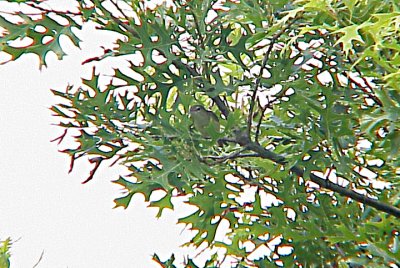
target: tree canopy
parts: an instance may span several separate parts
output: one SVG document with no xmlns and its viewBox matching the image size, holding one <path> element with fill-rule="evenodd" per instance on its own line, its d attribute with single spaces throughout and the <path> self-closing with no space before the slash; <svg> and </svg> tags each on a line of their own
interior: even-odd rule
<svg viewBox="0 0 400 268">
<path fill-rule="evenodd" d="M 80 41 L 76 34 L 85 24 L 94 23 L 99 30 L 119 34 L 114 47 L 105 47 L 102 55 L 83 61 L 89 68 L 93 67 L 92 78 L 83 78 L 81 84 L 52 90 L 58 101 L 51 109 L 60 119 L 59 126 L 65 130 L 55 141 L 63 144 L 65 137 L 74 138 L 75 145 L 63 151 L 71 157 L 71 171 L 75 161 L 88 161 L 94 167 L 83 183 L 94 179 L 99 166 L 106 162 L 123 166 L 127 171 L 114 181 L 123 188 L 123 194 L 115 199 L 116 207 L 128 207 L 133 194 L 143 194 L 151 207 L 158 207 L 160 217 L 164 209 L 173 209 L 172 199 L 181 195 L 197 210 L 178 221 L 196 232 L 187 245 L 207 248 L 210 258 L 204 263 L 189 259 L 184 264 L 174 262 L 174 255 L 167 261 L 154 256 L 154 260 L 164 267 L 221 267 L 267 267 L 274 263 L 279 266 L 325 267 L 351 267 L 400 265 L 399 237 L 400 107 L 400 2 L 393 0 L 322 0 L 162 1 L 156 4 L 151 1 L 100 0 L 77 1 L 75 9 L 63 10 L 52 8 L 51 1 L 34 0 L 30 1 L 8 0 L 9 8 L 0 11 L 1 50 L 11 62 L 28 53 L 37 54 L 40 67 L 46 66 L 46 55 L 52 51 L 61 60 L 64 56 L 62 36 L 67 36 L 74 45 L 79 46 Z M 188 113 L 191 106 L 202 104 L 219 117 L 221 132 L 211 132 L 208 138 L 195 131 Z M 129 63 L 130 67 L 115 66 L 114 75 L 110 77 L 95 69 L 96 63 L 114 58 Z"/>
</svg>

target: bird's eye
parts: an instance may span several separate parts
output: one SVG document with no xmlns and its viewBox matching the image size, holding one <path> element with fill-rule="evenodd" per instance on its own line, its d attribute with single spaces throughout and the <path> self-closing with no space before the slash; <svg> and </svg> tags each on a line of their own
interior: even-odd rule
<svg viewBox="0 0 400 268">
<path fill-rule="evenodd" d="M 196 107 L 195 110 L 198 111 L 200 110 L 200 107 Z"/>
</svg>

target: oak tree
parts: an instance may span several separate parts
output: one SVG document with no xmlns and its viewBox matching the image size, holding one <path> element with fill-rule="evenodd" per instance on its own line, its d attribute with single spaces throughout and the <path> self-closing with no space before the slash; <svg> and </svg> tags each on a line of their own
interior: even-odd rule
<svg viewBox="0 0 400 268">
<path fill-rule="evenodd" d="M 80 84 L 52 90 L 58 101 L 51 109 L 60 120 L 59 126 L 65 130 L 55 141 L 63 143 L 65 137 L 73 137 L 77 145 L 63 151 L 71 157 L 71 171 L 76 161 L 88 161 L 94 167 L 83 183 L 95 179 L 99 166 L 109 163 L 123 166 L 127 171 L 114 181 L 123 188 L 123 194 L 115 199 L 116 207 L 128 207 L 133 194 L 142 194 L 151 207 L 158 207 L 160 217 L 164 209 L 173 209 L 172 199 L 181 195 L 197 210 L 178 220 L 194 231 L 194 236 L 186 245 L 206 247 L 210 258 L 204 263 L 189 259 L 182 264 L 154 256 L 154 260 L 164 267 L 182 266 L 191 267 L 267 267 L 274 263 L 280 266 L 325 267 L 386 267 L 400 263 L 399 238 L 400 106 L 400 3 L 395 0 L 246 0 L 228 1 L 200 0 L 155 1 L 99 0 L 77 1 L 74 9 L 53 9 L 50 1 L 34 0 L 27 1 L 7 0 L 12 9 L 0 10 L 1 50 L 12 62 L 27 53 L 37 54 L 41 67 L 46 66 L 46 56 L 52 52 L 61 60 L 64 56 L 62 36 L 67 37 L 77 47 L 80 41 L 76 34 L 85 24 L 94 23 L 98 30 L 118 34 L 114 47 L 104 47 L 104 53 L 82 62 L 89 67 L 115 58 L 128 63 L 130 67 L 116 66 L 112 78 L 94 68 L 91 78 L 83 78 Z M 192 105 L 203 105 L 218 116 L 222 130 L 206 137 L 194 129 L 188 113 Z"/>
</svg>

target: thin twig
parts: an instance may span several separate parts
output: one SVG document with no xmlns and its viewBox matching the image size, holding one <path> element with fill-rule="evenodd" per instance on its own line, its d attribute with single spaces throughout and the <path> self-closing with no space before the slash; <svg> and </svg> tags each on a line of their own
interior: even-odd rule
<svg viewBox="0 0 400 268">
<path fill-rule="evenodd" d="M 258 143 L 258 139 L 261 132 L 260 129 L 262 121 L 264 117 L 265 112 L 268 108 L 271 109 L 272 109 L 272 104 L 278 100 L 285 96 L 286 88 L 282 88 L 282 90 L 274 96 L 274 99 L 270 101 L 266 104 L 264 108 L 262 108 L 261 115 L 258 122 L 255 137 L 255 142 Z"/>
<path fill-rule="evenodd" d="M 44 8 L 32 2 L 24 2 L 23 4 L 27 5 L 28 6 L 39 10 L 43 12 L 42 14 L 52 12 L 58 15 L 62 14 L 63 15 L 74 15 L 78 16 L 82 15 L 82 12 L 63 11 L 56 11 L 58 10 Z"/>
<path fill-rule="evenodd" d="M 198 36 L 197 36 L 200 42 L 200 45 L 202 49 L 205 49 L 205 45 L 204 44 L 202 35 L 200 30 L 200 26 L 198 22 L 197 16 L 194 13 L 192 9 L 190 13 L 192 14 L 192 15 L 194 19 L 195 27 L 195 31 L 196 31 Z"/>
<path fill-rule="evenodd" d="M 40 11 L 38 12 L 40 13 L 27 13 L 19 11 L 14 11 L 10 12 L 6 11 L 0 11 L 0 14 L 4 14 L 17 16 L 22 14 L 26 16 L 41 16 L 45 13 Z"/>
<path fill-rule="evenodd" d="M 346 257 L 347 254 L 341 249 L 343 248 L 341 248 L 339 243 L 335 243 L 334 245 L 337 251 L 342 257 Z"/>
<path fill-rule="evenodd" d="M 365 93 L 372 99 L 381 107 L 383 106 L 383 105 L 379 98 L 374 94 L 374 90 L 371 86 L 367 80 L 365 76 L 363 76 L 361 71 L 360 70 L 354 63 L 354 62 L 349 55 L 348 57 L 347 57 L 349 61 L 353 66 L 353 67 L 356 71 L 365 84 L 365 85 L 371 92 L 366 91 L 365 87 L 361 86 L 355 81 L 351 78 L 349 74 L 347 76 L 351 81 L 359 86 L 361 90 Z"/>
<path fill-rule="evenodd" d="M 354 68 L 358 73 L 360 77 L 363 81 L 365 85 L 365 86 L 362 85 L 349 75 L 351 74 L 349 73 L 347 74 L 347 78 L 352 82 L 357 85 L 360 89 L 362 91 L 366 94 L 368 95 L 368 97 L 372 99 L 378 106 L 382 107 L 383 105 L 380 99 L 374 95 L 373 90 L 373 89 L 369 84 L 365 77 L 362 75 L 358 69 L 358 67 L 354 66 Z M 366 87 L 372 92 L 367 91 L 366 88 L 364 88 Z"/>
<path fill-rule="evenodd" d="M 133 37 L 141 39 L 138 33 L 129 25 L 124 23 L 117 17 L 110 13 L 111 17 L 111 19 L 115 22 L 121 27 L 130 33 L 131 33 Z M 110 1 L 118 11 L 122 14 L 123 18 L 129 22 L 129 18 L 118 5 L 117 0 L 114 1 Z"/>
<path fill-rule="evenodd" d="M 120 12 L 125 19 L 129 21 L 129 19 L 123 11 L 119 6 L 118 4 L 118 0 L 115 0 L 115 2 L 113 1 L 111 1 L 119 12 Z"/>
<path fill-rule="evenodd" d="M 261 113 L 257 126 L 255 136 L 255 142 L 258 143 L 258 141 L 259 135 L 261 131 L 260 130 L 261 124 L 264 117 L 264 116 L 266 109 L 271 105 L 268 105 L 272 102 L 270 102 L 264 106 L 264 109 L 263 107 Z"/>
<path fill-rule="evenodd" d="M 250 104 L 249 113 L 247 121 L 247 134 L 249 138 L 250 136 L 253 117 L 253 112 L 255 104 L 258 89 L 259 89 L 261 83 L 261 79 L 263 74 L 264 69 L 265 69 L 274 45 L 279 38 L 285 31 L 291 27 L 294 22 L 299 18 L 297 17 L 296 17 L 283 28 L 280 31 L 273 35 L 268 48 L 262 62 L 260 72 L 255 82 L 255 86 L 251 99 Z"/>
<path fill-rule="evenodd" d="M 217 263 L 218 267 L 222 266 L 222 265 L 225 261 L 228 255 L 229 254 L 223 254 L 223 258 L 219 261 Z"/>
<path fill-rule="evenodd" d="M 216 156 L 207 156 L 203 158 L 211 159 L 215 160 L 214 164 L 218 163 L 221 163 L 227 160 L 230 160 L 240 158 L 254 157 L 258 157 L 260 155 L 256 153 L 241 154 L 242 150 L 243 151 L 245 150 L 243 149 L 240 150 L 235 152 L 229 155 L 223 156 L 222 157 Z"/>
<path fill-rule="evenodd" d="M 43 250 L 40 256 L 38 261 L 36 263 L 32 268 L 38 267 L 37 266 L 40 262 L 42 259 L 44 254 L 44 250 Z"/>
<path fill-rule="evenodd" d="M 127 31 L 127 32 L 131 33 L 133 37 L 138 38 L 140 38 L 139 34 L 130 26 L 126 24 L 125 24 L 120 20 L 117 18 L 113 16 L 111 16 L 111 19 L 121 27 Z"/>
</svg>

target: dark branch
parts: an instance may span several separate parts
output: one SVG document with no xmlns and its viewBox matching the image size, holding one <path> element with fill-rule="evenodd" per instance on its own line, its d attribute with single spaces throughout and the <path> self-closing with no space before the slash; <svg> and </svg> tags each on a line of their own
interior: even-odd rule
<svg viewBox="0 0 400 268">
<path fill-rule="evenodd" d="M 117 18 L 113 16 L 111 17 L 114 22 L 117 23 L 117 24 L 128 32 L 131 33 L 132 36 L 136 38 L 140 38 L 139 34 L 130 26 L 126 24 L 125 24 Z"/>
<path fill-rule="evenodd" d="M 275 95 L 273 100 L 269 100 L 269 101 L 261 110 L 261 115 L 258 122 L 255 135 L 255 142 L 258 143 L 259 136 L 261 132 L 261 127 L 262 121 L 264 117 L 265 111 L 268 109 L 272 109 L 273 104 L 285 96 L 286 89 L 283 88 L 280 92 Z"/>
<path fill-rule="evenodd" d="M 261 132 L 260 129 L 261 129 L 261 125 L 263 120 L 266 109 L 270 106 L 270 102 L 262 108 L 259 120 L 257 126 L 255 136 L 255 142 L 258 143 L 258 139 Z"/>
<path fill-rule="evenodd" d="M 218 108 L 225 117 L 226 118 L 227 118 L 230 112 L 229 108 L 226 105 L 223 101 L 220 96 L 214 96 L 213 98 L 212 96 L 213 101 L 214 101 Z"/>
<path fill-rule="evenodd" d="M 117 0 L 113 1 L 111 1 L 116 8 L 122 15 L 125 19 L 129 21 L 129 19 L 125 14 L 121 8 L 119 6 Z"/>
<path fill-rule="evenodd" d="M 365 195 L 356 192 L 352 190 L 331 182 L 328 180 L 321 178 L 316 175 L 311 173 L 309 178 L 314 182 L 320 185 L 320 186 L 338 193 L 343 196 L 345 196 L 364 204 L 370 206 L 399 218 L 400 218 L 400 209 L 396 207 L 379 201 L 380 200 L 373 199 Z"/>
<path fill-rule="evenodd" d="M 381 202 L 377 200 L 356 192 L 352 190 L 331 182 L 316 175 L 310 172 L 310 180 L 322 187 L 330 190 L 340 194 L 340 195 L 348 197 L 356 201 L 370 206 L 394 216 L 400 218 L 400 208 Z M 242 136 L 238 138 L 238 143 L 250 150 L 258 153 L 259 157 L 263 158 L 268 159 L 276 163 L 283 165 L 287 164 L 286 158 L 266 149 L 259 144 L 251 141 L 247 136 L 247 143 L 245 138 Z M 295 174 L 300 177 L 304 177 L 304 169 L 297 165 L 294 165 L 290 170 Z"/>
<path fill-rule="evenodd" d="M 82 12 L 81 12 L 63 11 L 51 9 L 44 8 L 38 5 L 37 3 L 31 2 L 26 1 L 26 2 L 22 3 L 32 8 L 40 10 L 42 15 L 46 13 L 54 13 L 58 15 L 71 15 L 78 16 L 82 15 Z M 24 13 L 23 13 L 25 15 L 29 15 Z M 35 15 L 34 13 L 33 15 Z M 37 13 L 36 15 L 38 15 Z"/>
<path fill-rule="evenodd" d="M 362 74 L 362 73 L 351 58 L 350 55 L 346 58 L 348 59 L 351 64 L 352 62 L 353 67 L 357 72 L 358 74 L 365 84 L 365 86 L 371 91 L 369 92 L 362 86 L 353 79 L 352 79 L 348 73 L 347 78 L 357 85 L 358 86 L 359 86 L 362 91 L 367 94 L 369 98 L 373 99 L 375 103 L 381 107 L 383 106 L 383 105 L 380 99 L 374 94 L 374 90 L 371 86 L 367 80 Z"/>
<path fill-rule="evenodd" d="M 128 32 L 134 37 L 140 39 L 140 37 L 136 30 L 128 24 L 125 23 L 120 20 L 121 19 L 117 17 L 110 13 L 111 17 L 112 20 L 116 23 L 123 29 Z M 121 14 L 125 20 L 129 23 L 129 17 L 127 17 L 123 11 L 118 5 L 116 1 L 110 1 L 114 6 Z"/>
<path fill-rule="evenodd" d="M 38 260 L 32 268 L 36 268 L 38 266 L 42 259 L 44 254 L 44 250 L 43 250 Z"/>
<path fill-rule="evenodd" d="M 50 141 L 50 142 L 54 142 L 58 140 L 57 144 L 59 145 L 63 140 L 65 137 L 67 133 L 68 129 L 69 128 L 66 128 L 63 133 L 63 134 L 58 137 L 51 140 Z"/>
<path fill-rule="evenodd" d="M 220 96 L 213 96 L 215 97 L 211 97 L 214 102 L 223 115 L 227 118 L 230 112 L 230 110 L 229 109 Z M 193 68 L 179 60 L 175 59 L 176 60 L 172 60 L 172 63 L 179 67 L 183 67 L 185 69 L 194 77 L 201 77 L 200 73 L 198 72 Z M 214 90 L 211 87 L 210 91 Z"/>
<path fill-rule="evenodd" d="M 378 97 L 374 95 L 373 90 L 373 89 L 369 84 L 365 77 L 360 74 L 362 73 L 359 72 L 357 67 L 354 67 L 357 71 L 359 73 L 360 77 L 363 81 L 366 86 L 364 87 L 363 85 L 362 85 L 353 78 L 348 73 L 347 77 L 350 81 L 357 85 L 364 93 L 368 95 L 368 97 L 372 99 L 378 106 L 382 107 L 383 105 L 381 101 Z M 367 88 L 372 92 L 367 91 L 365 87 Z"/>
</svg>

